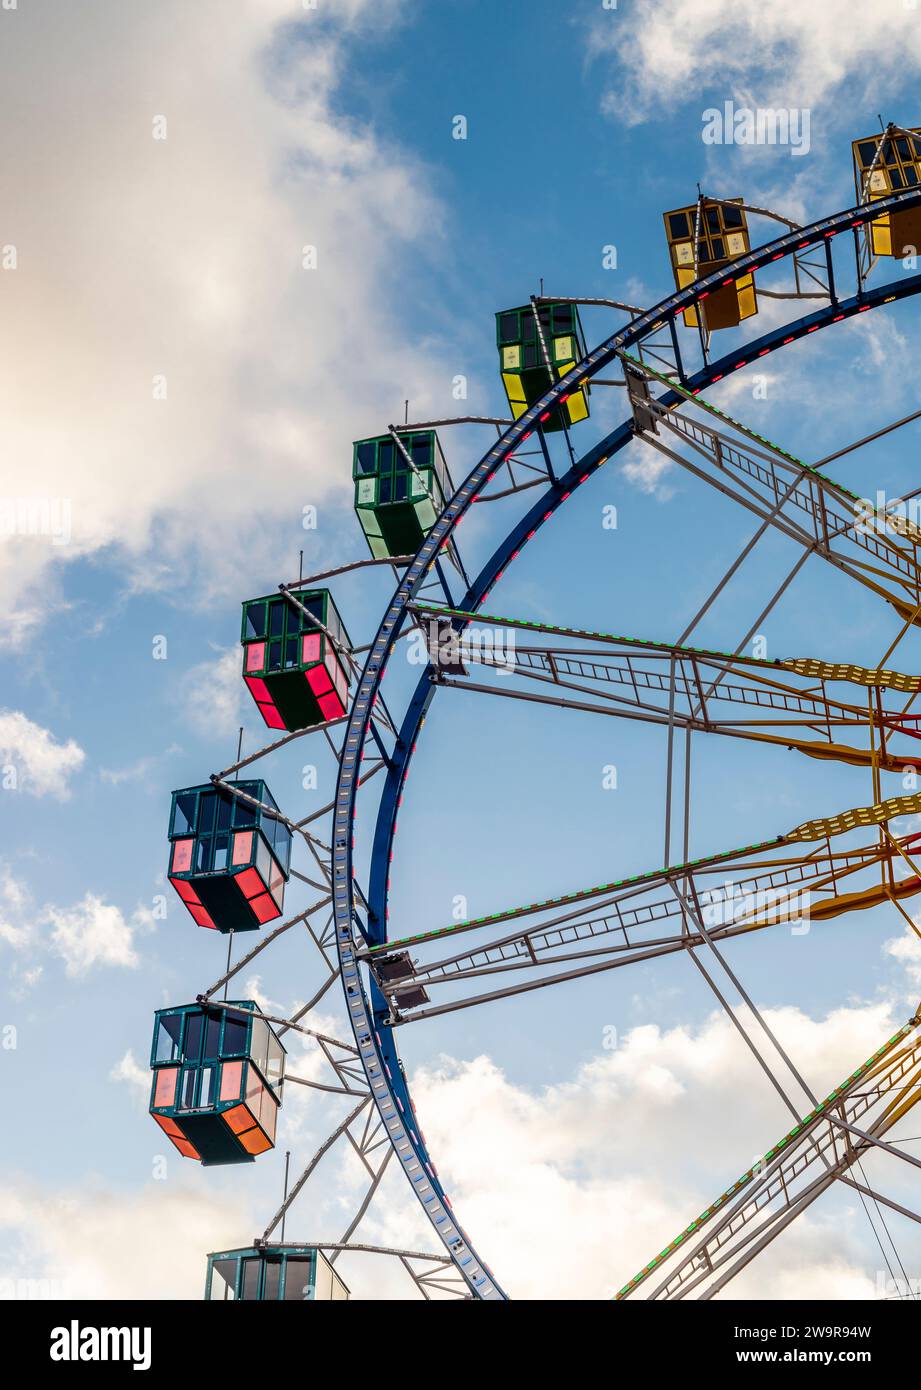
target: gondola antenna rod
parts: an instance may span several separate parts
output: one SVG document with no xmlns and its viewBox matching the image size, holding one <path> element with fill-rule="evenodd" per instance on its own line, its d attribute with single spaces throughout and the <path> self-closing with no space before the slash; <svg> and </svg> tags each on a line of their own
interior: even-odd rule
<svg viewBox="0 0 921 1390">
<path fill-rule="evenodd" d="M 284 1244 L 285 1234 L 285 1228 L 289 1182 L 290 1151 L 286 1151 L 285 1156 L 284 1192 L 283 1201 L 283 1211 L 281 1229 L 281 1244 Z"/>
<path fill-rule="evenodd" d="M 224 986 L 224 1000 L 227 1000 L 229 980 L 231 971 L 231 961 L 234 930 L 232 927 L 228 933 L 228 947 L 226 968 Z"/>
</svg>

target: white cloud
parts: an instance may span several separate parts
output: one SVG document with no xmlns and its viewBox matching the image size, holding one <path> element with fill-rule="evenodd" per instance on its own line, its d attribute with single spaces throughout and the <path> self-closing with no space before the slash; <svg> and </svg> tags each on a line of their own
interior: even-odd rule
<svg viewBox="0 0 921 1390">
<path fill-rule="evenodd" d="M 8 865 L 4 864 L 0 868 L 0 897 L 9 908 L 18 911 L 22 910 L 28 902 L 28 892 L 24 885 L 14 878 Z"/>
<path fill-rule="evenodd" d="M 200 734 L 215 737 L 236 735 L 239 727 L 244 721 L 244 709 L 247 715 L 254 709 L 241 675 L 242 660 L 240 647 L 233 647 L 196 664 L 184 674 L 179 684 L 177 698 L 182 707 L 184 719 Z M 267 733 L 264 743 L 270 741 Z"/>
<path fill-rule="evenodd" d="M 159 762 L 180 752 L 180 746 L 174 743 L 158 753 L 142 756 L 130 764 L 119 768 L 100 768 L 100 780 L 108 785 L 117 786 L 148 780 Z"/>
<path fill-rule="evenodd" d="M 620 120 L 635 122 L 717 84 L 725 88 L 727 98 L 738 94 L 750 105 L 815 106 L 847 85 L 848 106 L 876 111 L 895 86 L 921 70 L 921 31 L 915 11 L 894 0 L 862 9 L 859 22 L 852 22 L 837 0 L 777 0 L 766 6 L 741 0 L 661 0 L 653 6 L 636 6 L 603 13 L 592 25 L 588 36 L 591 56 L 612 55 L 620 66 L 617 77 L 605 91 L 602 109 Z"/>
<path fill-rule="evenodd" d="M 864 315 L 848 324 L 849 331 L 861 341 L 863 350 L 856 363 L 865 375 L 872 373 L 874 381 L 878 380 L 881 369 L 887 368 L 892 361 L 905 360 L 910 350 L 908 340 L 893 321 L 882 315 Z"/>
<path fill-rule="evenodd" d="M 14 877 L 9 865 L 0 863 L 0 941 L 17 951 L 24 949 L 32 942 L 34 935 L 34 918 L 31 913 L 31 896 L 25 883 Z"/>
<path fill-rule="evenodd" d="M 416 1073 L 413 1088 L 420 1120 L 459 1217 L 508 1291 L 515 1297 L 608 1297 L 788 1128 L 788 1117 L 725 1016 L 717 1015 L 698 1028 L 641 1026 L 624 1036 L 618 1049 L 586 1063 L 571 1081 L 537 1091 L 514 1084 L 487 1056 L 465 1061 L 445 1059 Z M 732 1284 L 729 1297 L 771 1299 L 793 1297 L 868 1298 L 876 1296 L 876 1267 L 862 1242 L 869 1236 L 856 1196 L 843 1193 L 818 1203 Z M 791 1008 L 766 1011 L 767 1021 L 794 1058 L 807 1063 L 808 1078 L 822 1095 L 890 1035 L 897 1016 L 884 1004 L 837 1009 L 821 1020 Z M 385 1239 L 399 1240 L 397 1222 L 385 1212 L 374 1215 L 375 1229 Z M 416 1234 L 424 1242 L 424 1220 Z"/>
<path fill-rule="evenodd" d="M 905 970 L 908 980 L 915 986 L 921 986 L 921 940 L 913 934 L 905 933 L 886 942 L 883 948 L 885 953 L 899 963 Z"/>
<path fill-rule="evenodd" d="M 134 932 L 119 909 L 92 893 L 87 893 L 82 902 L 67 910 L 51 906 L 45 909 L 43 920 L 50 928 L 50 947 L 65 962 L 66 974 L 71 977 L 81 977 L 97 966 L 112 966 L 135 969 L 139 962 L 133 943 Z"/>
<path fill-rule="evenodd" d="M 133 1051 L 129 1049 L 113 1067 L 108 1078 L 115 1083 L 128 1085 L 136 1097 L 147 1103 L 151 1090 L 151 1073 L 149 1068 L 143 1068 L 134 1057 Z"/>
<path fill-rule="evenodd" d="M 238 1183 L 235 1195 L 214 1192 L 213 1175 L 197 1171 L 168 1146 L 156 1156 L 166 1158 L 169 1179 L 126 1191 L 99 1186 L 67 1189 L 51 1195 L 28 1181 L 5 1173 L 0 1200 L 0 1299 L 72 1299 L 201 1300 L 204 1291 L 207 1253 L 218 1250 L 248 1246 L 267 1216 L 265 1190 L 251 1202 Z M 338 1267 L 354 1296 L 373 1300 L 418 1297 L 399 1263 L 374 1255 L 346 1256 Z M 290 1220 L 287 1239 L 338 1238 L 348 1217 L 343 1210 L 332 1218 L 335 1235 L 318 1235 L 318 1212 L 311 1210 L 308 1230 Z M 274 1210 L 278 1194 L 272 1191 L 268 1210 Z M 158 1144 L 156 1128 L 151 1120 L 151 1133 Z"/>
<path fill-rule="evenodd" d="M 626 446 L 621 467 L 622 475 L 641 491 L 661 502 L 669 501 L 674 494 L 674 489 L 666 479 L 675 475 L 675 464 L 646 442 L 634 440 Z"/>
<path fill-rule="evenodd" d="M 5 223 L 4 242 L 17 246 L 18 269 L 5 272 L 0 347 L 8 366 L 0 442 L 8 472 L 3 493 L 70 500 L 71 542 L 56 546 L 48 536 L 15 536 L 4 546 L 0 584 L 8 637 L 25 634 L 36 613 L 31 595 L 69 559 L 105 553 L 133 587 L 165 586 L 192 602 L 226 591 L 241 569 L 276 559 L 280 521 L 290 524 L 290 560 L 296 561 L 302 506 L 320 504 L 319 550 L 328 542 L 331 505 L 348 500 L 352 438 L 389 420 L 406 395 L 423 414 L 447 395 L 454 370 L 427 336 L 411 335 L 395 291 L 401 257 L 424 257 L 441 245 L 441 212 L 427 192 L 424 172 L 365 127 L 338 114 L 342 76 L 361 27 L 392 21 L 400 7 L 368 0 L 340 0 L 306 13 L 286 0 L 238 0 L 230 18 L 223 0 L 163 0 L 154 8 L 119 0 L 88 0 L 56 12 L 40 7 L 8 26 L 0 62 L 9 117 L 20 133 L 0 151 L 0 177 L 16 214 Z M 306 245 L 317 246 L 318 269 L 302 268 Z M 166 117 L 167 139 L 152 138 L 157 116 Z M 166 400 L 154 399 L 155 378 L 165 378 Z"/>
<path fill-rule="evenodd" d="M 25 1182 L 7 1181 L 0 1196 L 0 1232 L 7 1234 L 0 1298 L 47 1296 L 58 1299 L 200 1299 L 203 1294 L 207 1252 L 247 1239 L 255 1224 L 243 1198 L 219 1197 L 202 1185 L 183 1187 L 176 1183 L 154 1183 L 138 1192 L 96 1189 L 72 1190 L 60 1195 Z M 182 1164 L 179 1157 L 167 1161 Z"/>
<path fill-rule="evenodd" d="M 59 800 L 65 800 L 70 796 L 69 779 L 84 765 L 86 753 L 72 738 L 65 743 L 57 741 L 51 732 L 29 719 L 24 713 L 16 711 L 0 711 L 0 762 L 15 769 L 17 787 L 37 797 L 49 795 Z"/>
<path fill-rule="evenodd" d="M 30 989 L 43 975 L 39 955 L 48 952 L 63 961 L 67 977 L 79 980 L 98 966 L 133 970 L 139 963 L 135 942 L 138 935 L 146 935 L 156 930 L 156 915 L 149 905 L 140 902 L 128 916 L 118 907 L 90 890 L 79 903 L 64 907 L 48 902 L 37 906 L 34 894 L 25 880 L 15 877 L 9 865 L 0 861 L 0 941 L 24 958 L 12 971 L 20 985 Z"/>
<path fill-rule="evenodd" d="M 459 1218 L 509 1292 L 517 1298 L 606 1298 L 787 1127 L 787 1119 L 727 1019 L 718 1014 L 696 1028 L 641 1026 L 623 1036 L 620 1047 L 583 1065 L 572 1080 L 538 1090 L 513 1083 L 490 1058 L 446 1059 L 418 1070 L 412 1082 L 420 1119 Z M 128 1193 L 70 1192 L 50 1203 L 26 1185 L 8 1182 L 0 1203 L 0 1231 L 7 1227 L 12 1252 L 3 1259 L 6 1279 L 48 1279 L 67 1271 L 70 1297 L 201 1297 L 205 1251 L 246 1243 L 261 1221 L 197 1186 L 196 1172 L 187 1191 L 165 1183 Z M 802 1297 L 870 1299 L 879 1295 L 876 1266 L 858 1200 L 842 1189 L 811 1208 L 731 1288 L 729 1296 L 765 1300 Z M 817 1020 L 795 1009 L 769 1010 L 765 1016 L 795 1057 L 808 1060 L 808 1075 L 822 1093 L 871 1053 L 900 1017 L 882 1004 L 839 1009 Z M 368 1180 L 351 1150 L 341 1144 L 331 1153 L 326 1177 L 291 1213 L 289 1238 L 336 1238 L 348 1222 Z M 434 1238 L 393 1163 L 382 1190 L 355 1237 L 400 1247 L 435 1249 Z M 295 1150 L 295 1162 L 313 1153 L 327 1132 L 328 1111 L 312 1118 L 314 1094 L 292 1086 L 284 1105 L 297 1111 L 293 1130 L 287 1112 L 281 1145 Z M 357 1295 L 376 1298 L 412 1294 L 401 1274 L 386 1261 L 356 1257 L 343 1270 Z M 111 1080 L 145 1096 L 150 1077 L 129 1050 L 111 1069 Z M 313 1074 L 313 1056 L 292 1057 L 297 1070 Z M 887 1192 L 885 1175 L 875 1184 Z"/>
<path fill-rule="evenodd" d="M 118 907 L 93 892 L 87 892 L 82 900 L 69 908 L 47 903 L 40 907 L 35 904 L 34 895 L 25 881 L 14 877 L 9 865 L 0 863 L 0 941 L 27 959 L 11 972 L 22 989 L 32 988 L 42 977 L 42 968 L 37 956 L 49 952 L 64 962 L 66 974 L 72 979 L 80 979 L 96 967 L 136 968 L 140 961 L 135 948 L 135 936 L 155 931 L 155 918 L 150 906 L 139 904 L 128 919 Z"/>
<path fill-rule="evenodd" d="M 14 961 L 9 969 L 7 977 L 11 997 L 18 1000 L 26 997 L 41 981 L 44 972 L 42 965 L 36 965 L 23 967 L 18 962 Z"/>
<path fill-rule="evenodd" d="M 22 951 L 33 946 L 36 940 L 38 920 L 33 908 L 31 892 L 25 882 L 14 878 L 8 865 L 4 864 L 0 868 L 0 900 L 3 909 L 0 918 L 0 940 L 16 951 Z"/>
<path fill-rule="evenodd" d="M 263 984 L 263 977 L 259 974 L 252 974 L 242 983 L 243 998 L 254 1000 L 264 1013 L 277 1017 L 292 1017 L 297 1009 L 298 1005 L 286 1006 L 266 993 Z M 320 1024 L 313 1022 L 310 1026 L 318 1029 Z"/>
</svg>

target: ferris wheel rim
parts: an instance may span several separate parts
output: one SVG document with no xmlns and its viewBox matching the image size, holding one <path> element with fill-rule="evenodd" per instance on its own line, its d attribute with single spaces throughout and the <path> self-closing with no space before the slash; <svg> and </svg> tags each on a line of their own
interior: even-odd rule
<svg viewBox="0 0 921 1390">
<path fill-rule="evenodd" d="M 543 413 L 595 375 L 619 353 L 639 342 L 726 281 L 723 269 L 672 294 L 590 352 L 507 429 L 461 482 L 407 567 L 389 603 L 357 683 L 344 740 L 335 796 L 333 849 L 335 938 L 349 1019 L 372 1096 L 389 1140 L 436 1232 L 476 1298 L 507 1298 L 457 1221 L 422 1136 L 413 1125 L 414 1108 L 391 1029 L 378 1027 L 385 1004 L 372 979 L 370 1003 L 351 945 L 355 909 L 352 858 L 360 756 L 369 733 L 372 707 L 408 609 L 444 544 L 448 542 L 480 487 L 528 434 Z M 696 395 L 734 371 L 836 322 L 921 292 L 921 273 L 868 290 L 860 282 L 857 295 L 838 300 L 747 343 L 685 378 L 682 385 Z M 372 836 L 368 901 L 386 943 L 390 858 L 397 807 L 419 735 L 436 688 L 426 667 L 409 699 L 399 731 L 396 761 L 387 769 Z M 634 436 L 630 416 L 572 464 L 572 468 L 549 486 L 504 537 L 465 593 L 459 607 L 471 613 L 479 607 L 531 531 L 555 514 L 567 499 Z M 775 239 L 731 263 L 733 278 L 782 259 L 866 223 L 887 210 L 921 205 L 921 188 L 838 213 Z M 665 392 L 660 401 L 669 406 L 681 399 L 679 392 Z"/>
</svg>

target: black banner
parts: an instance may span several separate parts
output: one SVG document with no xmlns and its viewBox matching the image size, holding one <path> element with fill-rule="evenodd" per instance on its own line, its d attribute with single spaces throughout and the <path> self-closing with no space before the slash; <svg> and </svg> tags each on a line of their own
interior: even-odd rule
<svg viewBox="0 0 921 1390">
<path fill-rule="evenodd" d="M 313 1306 L 284 1303 L 107 1302 L 99 1303 L 9 1302 L 1 1306 L 6 1369 L 38 1370 L 54 1384 L 78 1374 L 143 1376 L 143 1382 L 224 1386 L 227 1382 L 270 1385 L 280 1372 L 302 1364 L 305 1375 L 336 1376 L 335 1359 L 345 1351 L 351 1375 L 353 1349 L 362 1347 L 362 1363 L 373 1360 L 376 1334 L 386 1337 L 388 1380 L 407 1351 L 418 1375 L 456 1378 L 472 1359 L 513 1356 L 518 1373 L 530 1365 L 542 1376 L 551 1371 L 545 1360 L 547 1347 L 587 1368 L 610 1359 L 615 1380 L 682 1368 L 728 1371 L 743 1381 L 749 1372 L 802 1366 L 833 1375 L 844 1368 L 893 1371 L 905 1364 L 905 1336 L 914 1330 L 916 1293 L 907 1298 L 875 1302 L 722 1302 L 696 1303 L 521 1302 L 475 1306 L 462 1300 L 421 1303 L 347 1301 Z M 574 1333 L 611 1339 L 578 1348 L 569 1341 Z M 472 1328 L 485 1339 L 468 1341 Z"/>
</svg>

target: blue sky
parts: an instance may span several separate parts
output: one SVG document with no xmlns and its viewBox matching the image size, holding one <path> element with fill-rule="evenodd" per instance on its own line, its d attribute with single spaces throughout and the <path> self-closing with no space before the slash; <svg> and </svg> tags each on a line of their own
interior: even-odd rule
<svg viewBox="0 0 921 1390">
<path fill-rule="evenodd" d="M 49 110 L 2 154 L 7 199 L 0 242 L 18 247 L 19 268 L 4 274 L 4 495 L 69 497 L 74 519 L 69 545 L 13 536 L 0 553 L 6 636 L 0 750 L 18 785 L 1 793 L 0 1026 L 15 1028 L 16 1048 L 0 1052 L 11 1129 L 0 1164 L 10 1195 L 0 1213 L 6 1267 L 33 1279 L 66 1261 L 80 1292 L 197 1293 L 206 1249 L 243 1243 L 275 1204 L 285 1146 L 304 1162 L 332 1111 L 296 1096 L 277 1153 L 248 1169 L 204 1173 L 171 1157 L 165 1182 L 151 1177 L 162 1146 L 142 1096 L 154 1008 L 188 1001 L 222 972 L 223 944 L 194 926 L 164 882 L 169 793 L 231 763 L 241 722 L 248 752 L 266 741 L 239 677 L 239 603 L 298 573 L 364 556 L 350 501 L 350 442 L 399 418 L 406 397 L 416 418 L 453 413 L 452 379 L 467 376 L 471 413 L 503 414 L 492 314 L 539 290 L 653 303 L 672 289 L 660 213 L 694 199 L 696 186 L 810 220 L 852 202 L 849 141 L 887 118 L 914 125 L 920 21 L 897 5 L 874 17 L 877 41 L 903 56 L 868 79 L 863 45 L 839 34 L 834 4 L 778 5 L 762 25 L 747 7 L 660 4 L 653 19 L 633 3 L 459 0 L 452 6 L 331 0 L 303 18 L 294 4 L 165 6 L 158 24 L 139 5 L 92 0 L 79 23 L 37 2 L 2 16 L 13 114 L 42 90 Z M 528 1291 L 527 1237 L 501 1207 L 516 1165 L 492 1187 L 475 1154 L 476 1115 L 504 1114 L 522 1186 L 572 1244 L 570 1278 L 589 1296 L 617 1285 L 693 1203 L 742 1169 L 782 1122 L 760 1083 L 747 1074 L 688 961 L 674 959 L 419 1027 L 403 1040 L 469 1227 L 489 1259 L 493 1242 Z M 443 692 L 425 729 L 401 821 L 393 883 L 397 935 L 448 922 L 458 893 L 474 915 L 660 864 L 663 742 L 654 732 Z M 621 458 L 578 494 L 490 595 L 492 611 L 666 639 L 674 638 L 753 528 L 749 520 L 678 471 L 625 473 Z M 896 914 L 846 917 L 794 941 L 782 929 L 743 943 L 732 956 L 745 981 L 831 1080 L 912 1009 L 920 970 Z M 748 372 L 712 398 L 809 460 L 914 408 L 915 305 L 911 300 L 769 359 L 767 399 L 754 399 Z M 694 855 L 759 839 L 870 799 L 865 773 L 719 740 L 695 750 Z M 766 627 L 770 653 L 876 663 L 898 628 L 874 600 L 813 561 Z M 835 1293 L 875 1288 L 877 1253 L 843 1197 L 834 1231 L 817 1219 L 773 1272 L 778 1291 L 808 1271 Z M 728 99 L 810 108 L 812 149 L 704 147 L 701 112 Z M 698 637 L 723 648 L 739 638 L 792 552 L 769 540 Z M 335 769 L 315 738 L 264 767 L 275 797 L 301 815 L 330 799 Z M 858 492 L 914 487 L 915 425 L 830 470 Z M 258 962 L 259 991 L 282 1008 L 308 997 L 318 976 L 305 942 L 290 940 Z M 353 639 L 367 642 L 389 593 L 385 574 L 337 581 L 334 593 Z M 301 1234 L 338 1236 L 356 1175 L 333 1166 Z M 488 556 L 514 506 L 467 525 L 464 558 L 471 573 Z M 374 1233 L 426 1240 L 396 1178 Z M 456 481 L 489 440 L 458 430 L 443 437 Z M 96 1261 L 85 1256 L 78 1212 L 111 1213 Z M 580 448 L 618 421 L 621 403 L 599 394 Z M 571 1117 L 547 1151 L 531 1142 L 544 1112 Z M 590 1201 L 610 1212 L 609 1250 L 595 1248 Z M 612 1061 L 601 1048 L 605 1024 L 636 1039 Z M 584 317 L 590 342 L 607 335 L 620 320 L 601 310 Z M 921 650 L 907 638 L 894 665 L 915 670 Z M 116 1222 L 136 1223 L 135 1254 L 125 1253 Z M 173 1270 L 160 1233 L 182 1230 Z M 618 791 L 602 791 L 602 767 L 618 765 Z M 302 767 L 317 763 L 318 791 L 302 790 Z M 729 1134 L 717 1130 L 728 1101 L 740 1112 Z M 299 267 L 306 244 L 318 246 L 318 271 Z M 602 507 L 614 503 L 619 529 L 602 529 Z M 318 507 L 317 530 L 303 530 L 303 506 Z M 165 375 L 169 399 L 154 401 L 150 383 Z M 168 117 L 168 139 L 150 138 L 157 116 Z M 468 139 L 451 138 L 455 116 L 467 117 Z M 337 997 L 322 1016 L 344 1030 Z M 616 245 L 618 269 L 602 268 L 605 246 Z M 67 1205 L 42 1214 L 48 1191 Z"/>
</svg>

